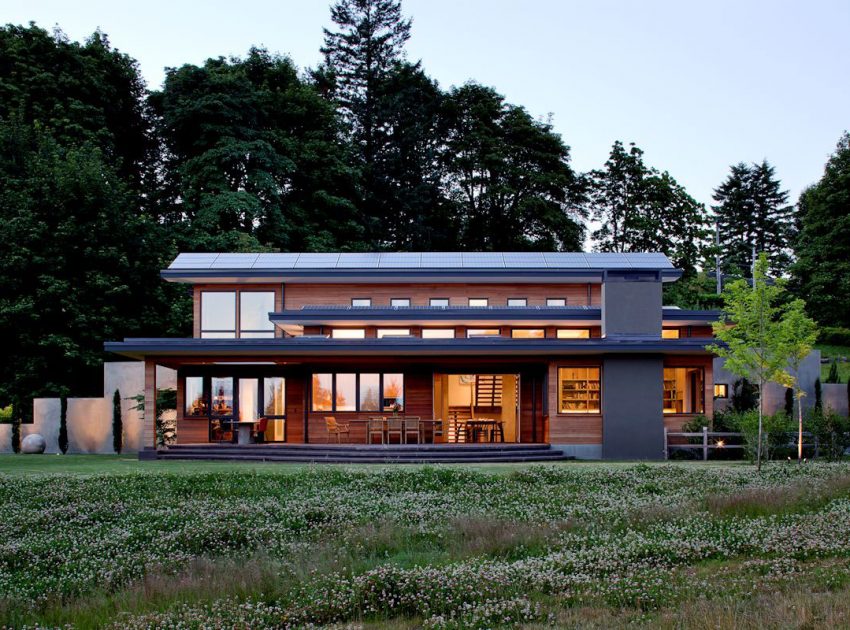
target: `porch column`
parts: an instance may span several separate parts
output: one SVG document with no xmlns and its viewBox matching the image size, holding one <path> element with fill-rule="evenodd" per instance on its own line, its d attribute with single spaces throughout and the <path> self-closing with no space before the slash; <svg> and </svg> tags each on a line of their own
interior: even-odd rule
<svg viewBox="0 0 850 630">
<path fill-rule="evenodd" d="M 156 363 L 153 359 L 145 358 L 145 364 L 144 413 L 141 444 L 142 448 L 149 447 L 156 448 L 156 417 L 157 413 L 156 402 L 156 393 L 157 389 L 156 378 Z"/>
</svg>

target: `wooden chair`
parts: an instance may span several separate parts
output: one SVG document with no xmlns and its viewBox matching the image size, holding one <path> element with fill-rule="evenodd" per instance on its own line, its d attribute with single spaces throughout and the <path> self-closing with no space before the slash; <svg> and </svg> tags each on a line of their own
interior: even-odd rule
<svg viewBox="0 0 850 630">
<path fill-rule="evenodd" d="M 327 431 L 327 442 L 330 442 L 331 435 L 336 435 L 337 442 L 341 444 L 341 435 L 345 434 L 348 440 L 350 437 L 350 424 L 345 424 L 337 423 L 335 417 L 331 416 L 326 416 L 325 419 Z"/>
<path fill-rule="evenodd" d="M 384 429 L 385 421 L 385 417 L 370 417 L 367 422 L 367 443 L 371 444 L 373 435 L 377 433 L 380 434 L 381 444 L 385 444 L 385 433 Z"/>
<path fill-rule="evenodd" d="M 439 436 L 442 438 L 444 437 L 444 427 L 442 419 L 435 419 L 433 423 L 431 423 L 432 429 L 431 435 L 432 443 L 436 443 L 436 437 Z"/>
<path fill-rule="evenodd" d="M 418 416 L 406 416 L 404 419 L 404 435 L 405 443 L 408 443 L 408 436 L 413 433 L 416 437 L 416 443 L 420 444 L 420 421 L 422 419 Z"/>
<path fill-rule="evenodd" d="M 393 434 L 397 434 L 399 439 L 400 444 L 404 442 L 405 435 L 404 418 L 400 416 L 388 416 L 386 420 L 386 439 L 388 444 L 391 443 Z"/>
<path fill-rule="evenodd" d="M 265 443 L 266 441 L 265 434 L 267 430 L 269 421 L 268 417 L 261 417 L 258 422 L 254 424 L 252 432 L 252 438 L 254 442 L 261 443 Z"/>
</svg>

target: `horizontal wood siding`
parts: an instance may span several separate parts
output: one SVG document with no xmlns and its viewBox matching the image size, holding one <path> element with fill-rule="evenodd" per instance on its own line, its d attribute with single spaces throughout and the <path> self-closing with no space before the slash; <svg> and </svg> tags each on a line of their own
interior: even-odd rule
<svg viewBox="0 0 850 630">
<path fill-rule="evenodd" d="M 209 442 L 209 420 L 205 418 L 183 418 L 177 420 L 177 444 L 186 444 L 205 443 Z"/>
<path fill-rule="evenodd" d="M 488 298 L 490 306 L 506 306 L 508 298 L 527 298 L 529 306 L 545 306 L 547 298 L 566 298 L 569 306 L 600 306 L 601 289 L 599 284 L 439 284 L 290 284 L 285 287 L 285 309 L 296 310 L 306 305 L 351 305 L 351 298 L 370 298 L 373 306 L 389 306 L 392 298 L 410 298 L 412 306 L 428 306 L 431 298 L 449 298 L 451 306 L 468 306 L 467 298 Z"/>
<path fill-rule="evenodd" d="M 288 376 L 286 382 L 286 410 L 285 441 L 291 443 L 304 443 L 304 398 L 305 392 L 304 388 L 305 378 L 302 374 L 301 375 Z"/>
</svg>

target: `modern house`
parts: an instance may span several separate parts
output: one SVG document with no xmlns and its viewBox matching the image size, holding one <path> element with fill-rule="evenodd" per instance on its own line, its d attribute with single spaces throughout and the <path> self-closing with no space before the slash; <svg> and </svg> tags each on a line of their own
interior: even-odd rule
<svg viewBox="0 0 850 630">
<path fill-rule="evenodd" d="M 145 411 L 142 442 L 154 447 L 156 365 L 177 370 L 177 444 L 245 442 L 260 438 L 269 443 L 296 444 L 336 441 L 375 445 L 398 442 L 454 445 L 482 441 L 547 444 L 580 458 L 662 459 L 665 426 L 674 430 L 696 414 L 712 415 L 714 391 L 711 354 L 706 349 L 717 313 L 663 307 L 662 286 L 682 275 L 663 254 L 650 253 L 237 253 L 180 254 L 162 274 L 165 281 L 186 284 L 194 299 L 193 338 L 132 338 L 104 344 L 108 351 L 145 363 Z"/>
</svg>

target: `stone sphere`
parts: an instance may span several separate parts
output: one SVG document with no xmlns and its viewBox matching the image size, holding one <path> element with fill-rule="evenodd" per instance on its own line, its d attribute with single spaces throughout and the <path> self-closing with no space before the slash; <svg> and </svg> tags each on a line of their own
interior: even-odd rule
<svg viewBox="0 0 850 630">
<path fill-rule="evenodd" d="M 25 454 L 39 454 L 44 453 L 46 446 L 46 440 L 39 434 L 30 434 L 23 438 L 21 445 L 21 452 Z"/>
</svg>

